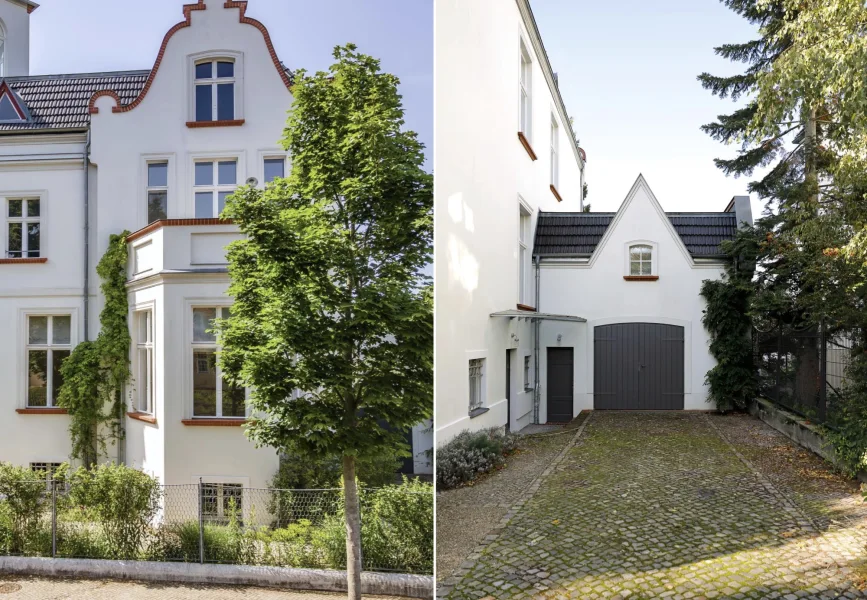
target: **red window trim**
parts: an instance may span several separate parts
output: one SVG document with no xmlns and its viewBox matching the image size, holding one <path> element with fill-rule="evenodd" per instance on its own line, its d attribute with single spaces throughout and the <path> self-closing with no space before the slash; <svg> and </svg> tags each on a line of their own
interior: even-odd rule
<svg viewBox="0 0 867 600">
<path fill-rule="evenodd" d="M 20 408 L 16 409 L 16 413 L 21 414 L 43 414 L 41 415 L 50 414 L 68 414 L 68 410 L 64 408 L 58 407 L 47 407 L 43 408 Z"/>
<path fill-rule="evenodd" d="M 147 413 L 139 412 L 128 412 L 127 415 L 129 418 L 151 424 L 156 424 L 156 417 Z"/>
<path fill-rule="evenodd" d="M 557 200 L 558 202 L 562 202 L 563 199 L 553 184 L 550 184 L 550 189 L 553 194 Z"/>
<path fill-rule="evenodd" d="M 624 280 L 629 281 L 655 281 L 659 279 L 659 275 L 623 275 Z"/>
<path fill-rule="evenodd" d="M 200 128 L 223 127 L 231 127 L 244 125 L 245 121 L 244 119 L 235 119 L 233 120 L 223 120 L 201 121 L 189 121 L 185 123 L 188 128 Z"/>
<path fill-rule="evenodd" d="M 533 150 L 529 142 L 523 133 L 519 131 L 518 136 L 519 140 L 530 157 L 533 161 L 537 161 L 537 156 Z"/>
<path fill-rule="evenodd" d="M 44 264 L 48 262 L 47 257 L 33 258 L 27 257 L 29 258 L 4 258 L 0 259 L 0 265 L 5 264 L 9 265 L 16 264 Z"/>
<path fill-rule="evenodd" d="M 183 419 L 182 424 L 186 426 L 241 426 L 247 423 L 247 418 L 194 418 L 192 419 Z"/>
</svg>

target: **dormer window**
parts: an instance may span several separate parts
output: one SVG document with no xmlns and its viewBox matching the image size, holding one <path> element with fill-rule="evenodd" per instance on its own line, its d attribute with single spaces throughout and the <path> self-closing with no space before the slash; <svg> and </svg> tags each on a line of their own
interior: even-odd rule
<svg viewBox="0 0 867 600">
<path fill-rule="evenodd" d="M 30 120 L 30 114 L 28 109 L 22 100 L 9 86 L 5 80 L 0 83 L 0 123 L 7 123 L 24 122 Z"/>
<path fill-rule="evenodd" d="M 195 63 L 195 118 L 196 122 L 215 121 L 231 121 L 235 119 L 235 96 L 236 76 L 235 69 L 236 65 L 234 59 L 208 59 Z"/>
</svg>

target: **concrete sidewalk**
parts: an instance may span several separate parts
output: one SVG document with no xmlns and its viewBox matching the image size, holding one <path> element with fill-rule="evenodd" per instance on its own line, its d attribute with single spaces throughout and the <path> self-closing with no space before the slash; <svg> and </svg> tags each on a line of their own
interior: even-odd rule
<svg viewBox="0 0 867 600">
<path fill-rule="evenodd" d="M 178 584 L 161 584 L 142 582 L 100 580 L 58 579 L 27 577 L 0 576 L 0 598 L 14 600 L 24 599 L 31 600 L 158 600 L 275 600 L 334 600 L 347 597 L 345 593 L 292 591 L 284 591 L 267 588 Z M 365 596 L 365 598 L 385 600 L 399 600 L 395 597 L 375 596 Z"/>
</svg>

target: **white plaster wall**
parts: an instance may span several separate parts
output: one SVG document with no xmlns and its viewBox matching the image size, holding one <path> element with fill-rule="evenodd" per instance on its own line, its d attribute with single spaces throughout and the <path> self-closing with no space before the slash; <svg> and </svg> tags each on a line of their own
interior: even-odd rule
<svg viewBox="0 0 867 600">
<path fill-rule="evenodd" d="M 24 76 L 29 75 L 29 15 L 26 5 L 12 0 L 0 0 L 0 19 L 6 40 L 6 46 L 2 76 Z"/>
<path fill-rule="evenodd" d="M 435 191 L 436 362 L 435 389 L 437 445 L 444 443 L 463 430 L 506 425 L 505 349 L 515 347 L 521 353 L 533 350 L 530 324 L 510 325 L 508 319 L 490 319 L 490 313 L 515 308 L 518 301 L 518 245 L 519 197 L 535 215 L 538 209 L 580 210 L 581 170 L 570 147 L 566 124 L 560 123 L 560 204 L 550 190 L 550 121 L 556 106 L 516 2 L 509 0 L 438 0 L 435 4 L 436 31 L 435 90 L 436 123 L 434 154 L 437 183 Z M 520 39 L 532 55 L 533 134 L 531 142 L 539 160 L 532 161 L 518 139 L 520 108 Z M 468 418 L 468 359 L 482 357 L 486 359 L 486 413 L 473 419 Z M 523 396 L 514 400 L 523 412 L 527 407 L 528 399 Z M 513 427 L 528 422 L 526 412 L 522 419 L 513 414 Z M 510 336 L 513 332 L 521 340 L 515 343 Z"/>
<path fill-rule="evenodd" d="M 141 104 L 126 113 L 113 113 L 114 100 L 106 96 L 97 101 L 98 114 L 92 115 L 92 161 L 99 167 L 95 193 L 100 201 L 93 229 L 93 266 L 106 248 L 110 234 L 141 229 L 146 223 L 147 160 L 168 160 L 168 218 L 194 218 L 193 169 L 194 158 L 236 159 L 239 186 L 253 175 L 261 181 L 264 156 L 285 154 L 278 146 L 292 98 L 273 63 L 262 33 L 251 25 L 240 23 L 238 8 L 225 9 L 222 2 L 209 2 L 206 10 L 191 11 L 191 25 L 173 34 L 151 87 Z M 133 285 L 130 301 L 156 300 L 156 399 L 157 423 L 153 425 L 128 419 L 127 459 L 159 475 L 166 484 L 186 484 L 200 476 L 239 478 L 243 484 L 264 487 L 277 468 L 277 455 L 273 449 L 256 449 L 240 427 L 189 427 L 180 422 L 192 416 L 191 352 L 189 342 L 191 315 L 188 299 L 196 297 L 205 303 L 232 304 L 225 294 L 228 276 L 192 275 L 184 279 Z M 236 101 L 236 118 L 244 118 L 245 124 L 235 127 L 189 128 L 185 124 L 192 119 L 192 57 L 213 51 L 236 57 L 236 84 L 241 90 L 241 102 Z M 219 256 L 206 260 L 220 244 L 213 239 L 193 241 L 193 235 L 222 235 L 228 239 L 237 235 L 234 226 L 204 227 L 167 227 L 152 235 L 154 265 L 147 273 L 131 274 L 138 280 L 163 270 L 213 268 L 226 262 Z M 94 314 L 103 304 L 95 301 Z"/>
<path fill-rule="evenodd" d="M 575 315 L 588 319 L 586 323 L 545 322 L 540 342 L 543 366 L 540 372 L 542 386 L 541 421 L 547 418 L 545 389 L 547 375 L 545 348 L 552 346 L 575 347 L 574 414 L 593 407 L 593 328 L 598 325 L 620 322 L 651 322 L 678 325 L 685 327 L 685 385 L 684 408 L 701 410 L 713 408 L 706 402 L 705 374 L 715 363 L 708 350 L 709 338 L 701 322 L 704 300 L 698 295 L 703 280 L 721 278 L 723 265 L 713 264 L 694 265 L 668 223 L 642 177 L 637 183 L 618 222 L 609 227 L 609 235 L 598 247 L 591 263 L 586 265 L 543 262 L 541 272 L 541 306 L 545 312 Z M 624 281 L 626 244 L 636 240 L 648 240 L 657 243 L 658 281 Z"/>
<path fill-rule="evenodd" d="M 3 440 L 0 459 L 19 464 L 41 461 L 58 462 L 68 460 L 70 449 L 68 430 L 69 420 L 65 415 L 22 415 L 14 411 L 26 405 L 27 366 L 25 346 L 26 334 L 26 313 L 31 312 L 71 314 L 73 319 L 73 344 L 83 339 L 83 263 L 82 259 L 83 237 L 83 169 L 81 157 L 84 139 L 80 136 L 50 136 L 36 142 L 23 136 L 9 136 L 0 141 L 0 258 L 5 258 L 8 231 L 5 222 L 6 196 L 38 196 L 41 200 L 41 255 L 49 260 L 43 264 L 0 264 L 0 367 L 0 436 Z M 9 7 L 0 2 L 0 14 Z"/>
</svg>

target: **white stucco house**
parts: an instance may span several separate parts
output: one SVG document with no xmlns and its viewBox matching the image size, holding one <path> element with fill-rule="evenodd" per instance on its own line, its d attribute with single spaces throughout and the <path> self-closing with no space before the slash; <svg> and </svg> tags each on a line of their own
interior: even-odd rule
<svg viewBox="0 0 867 600">
<path fill-rule="evenodd" d="M 457 0 L 438 0 L 436 7 L 436 256 L 436 444 L 446 443 L 461 431 L 497 427 L 519 430 L 530 424 L 569 421 L 585 409 L 707 409 L 704 375 L 713 364 L 701 318 L 704 303 L 698 293 L 703 280 L 720 278 L 725 266 L 719 243 L 734 236 L 739 221 L 752 222 L 748 197 L 737 197 L 720 213 L 666 213 L 640 174 L 616 213 L 583 213 L 584 151 L 579 148 L 527 0 L 461 2 Z"/>
<path fill-rule="evenodd" d="M 507 425 L 518 430 L 533 421 L 534 392 L 531 386 L 538 367 L 533 338 L 534 323 L 525 319 L 489 316 L 504 311 L 532 314 L 536 309 L 535 278 L 532 262 L 533 234 L 540 211 L 582 211 L 585 157 L 577 141 L 527 0 L 437 0 L 435 7 L 435 88 L 436 130 L 434 147 L 435 167 L 435 288 L 436 302 L 435 343 L 435 396 L 437 444 L 443 443 L 463 430 Z"/>
<path fill-rule="evenodd" d="M 278 144 L 292 100 L 291 74 L 276 55 L 266 26 L 246 15 L 246 1 L 202 0 L 184 5 L 182 19 L 166 33 L 152 69 L 90 74 L 29 75 L 29 15 L 38 5 L 27 0 L 0 0 L 0 248 L 0 321 L 7 324 L 0 338 L 0 407 L 7 415 L 0 422 L 0 459 L 47 468 L 69 458 L 68 416 L 56 404 L 60 363 L 79 342 L 97 337 L 102 300 L 95 266 L 107 248 L 109 236 L 129 229 L 128 297 L 133 381 L 127 391 L 128 410 L 124 420 L 125 439 L 110 450 L 111 458 L 156 475 L 163 484 L 213 483 L 221 488 L 265 487 L 279 465 L 275 449 L 253 447 L 242 428 L 249 413 L 245 392 L 224 382 L 215 363 L 216 341 L 208 332 L 210 320 L 231 309 L 225 245 L 240 236 L 235 225 L 217 219 L 227 197 L 240 184 L 261 185 L 288 172 L 290 159 Z M 426 451 L 433 439 L 422 424 L 412 434 L 415 455 L 407 471 L 430 472 Z"/>
</svg>

